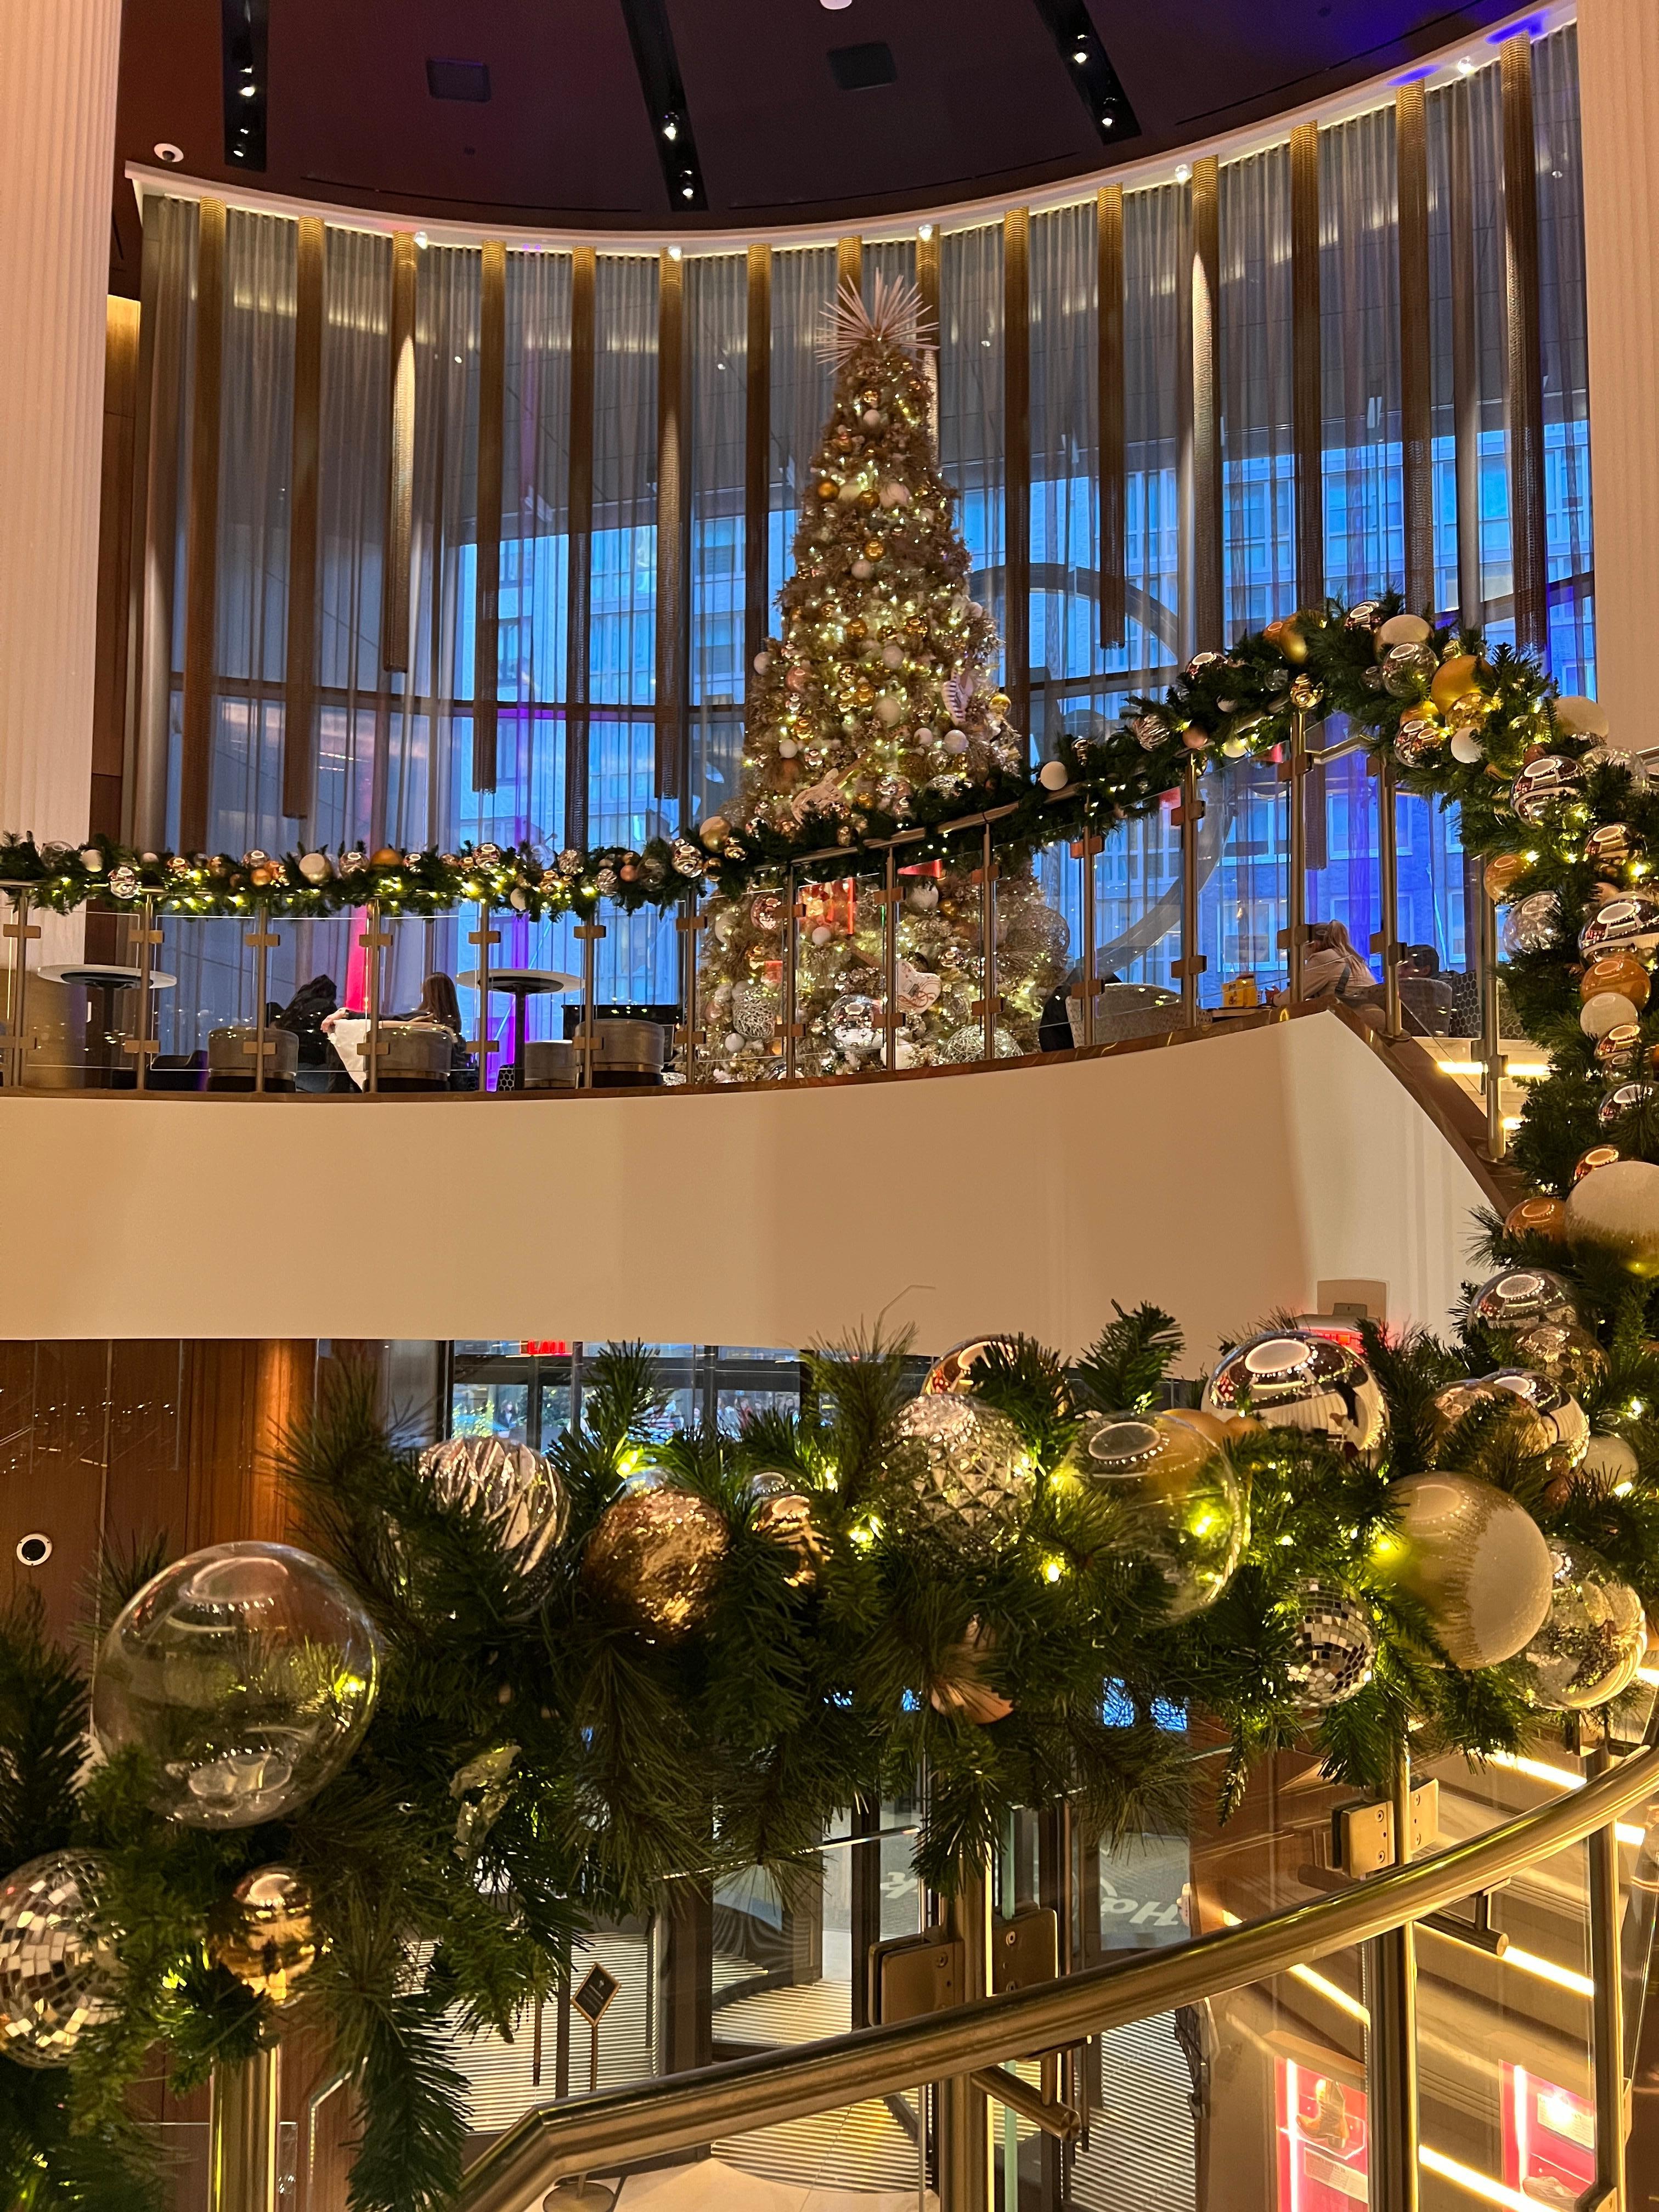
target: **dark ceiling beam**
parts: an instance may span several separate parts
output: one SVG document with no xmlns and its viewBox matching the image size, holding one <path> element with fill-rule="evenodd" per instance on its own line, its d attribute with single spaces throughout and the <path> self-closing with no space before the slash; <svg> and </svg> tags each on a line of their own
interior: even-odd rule
<svg viewBox="0 0 1659 2212">
<path fill-rule="evenodd" d="M 1084 0 L 1033 0 L 1033 3 L 1052 37 L 1076 94 L 1088 111 L 1096 136 L 1107 146 L 1116 147 L 1141 136 L 1141 126 Z"/>
<path fill-rule="evenodd" d="M 266 169 L 268 0 L 221 0 L 222 69 L 224 151 L 226 162 L 238 170 L 262 173 Z"/>
<path fill-rule="evenodd" d="M 683 215 L 707 211 L 703 179 L 665 0 L 621 0 L 640 85 L 644 98 L 672 210 Z"/>
</svg>

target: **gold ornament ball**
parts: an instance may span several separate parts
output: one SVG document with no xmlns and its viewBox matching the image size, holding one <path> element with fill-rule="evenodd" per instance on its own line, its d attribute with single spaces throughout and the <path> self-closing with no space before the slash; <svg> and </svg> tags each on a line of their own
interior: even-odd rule
<svg viewBox="0 0 1659 2212">
<path fill-rule="evenodd" d="M 252 1991 L 282 2007 L 296 1994 L 291 1986 L 309 1971 L 318 1956 L 311 1891 L 303 1876 L 289 1867 L 271 1864 L 246 1875 L 233 1893 L 239 1910 L 234 1927 L 210 1942 L 210 1956 Z"/>
<path fill-rule="evenodd" d="M 1557 1542 L 1551 1547 L 1554 1570 L 1550 1605 L 1546 1620 L 1521 1655 L 1535 1704 L 1547 1711 L 1580 1711 L 1603 1705 L 1626 1691 L 1635 1680 L 1647 1649 L 1647 1630 L 1643 1604 L 1638 1594 L 1589 1552 Z"/>
<path fill-rule="evenodd" d="M 1437 671 L 1431 685 L 1431 696 L 1437 708 L 1444 714 L 1457 700 L 1475 690 L 1480 664 L 1475 655 L 1459 655 L 1442 663 Z"/>
<path fill-rule="evenodd" d="M 832 501 L 837 498 L 838 487 L 834 480 L 826 477 L 820 480 L 817 487 L 818 498 L 823 501 Z"/>
<path fill-rule="evenodd" d="M 874 509 L 878 502 L 877 492 L 866 488 L 859 493 L 857 503 L 860 510 L 867 512 Z"/>
<path fill-rule="evenodd" d="M 977 1725 L 988 1725 L 1008 1717 L 1013 1711 L 1013 1703 L 991 1686 L 985 1679 L 985 1663 L 997 1648 L 994 1632 L 975 1619 L 969 1623 L 964 1638 L 944 1652 L 941 1667 L 929 1687 L 929 1701 L 934 1710 L 946 1716 L 957 1716 Z"/>
<path fill-rule="evenodd" d="M 828 1548 L 815 1521 L 812 1500 L 801 1491 L 794 1480 L 782 1473 L 766 1471 L 753 1477 L 750 1488 L 756 1501 L 752 1526 L 757 1534 L 790 1551 L 796 1563 L 785 1577 L 787 1586 L 796 1589 L 813 1583 Z"/>
<path fill-rule="evenodd" d="M 1567 1234 L 1574 1243 L 1594 1246 L 1613 1254 L 1629 1273 L 1642 1278 L 1659 1274 L 1659 1164 L 1614 1158 L 1577 1182 L 1568 1201 Z"/>
<path fill-rule="evenodd" d="M 371 865 L 377 866 L 398 866 L 404 865 L 404 856 L 398 849 L 389 847 L 382 847 L 375 850 L 371 856 Z"/>
<path fill-rule="evenodd" d="M 1587 1004 L 1594 998 L 1612 993 L 1627 1000 L 1638 1011 L 1647 1001 L 1650 987 L 1649 972 L 1644 961 L 1633 951 L 1620 950 L 1595 956 L 1586 966 L 1580 981 L 1581 1001 Z"/>
<path fill-rule="evenodd" d="M 1216 1601 L 1234 1574 L 1249 1537 L 1249 1518 L 1244 1490 L 1223 1448 L 1185 1421 L 1167 1414 L 1137 1416 L 1105 1414 L 1086 1420 L 1070 1462 L 1091 1492 L 1122 1509 L 1125 1548 L 1152 1559 L 1165 1585 L 1168 1617 L 1188 1619 Z"/>
<path fill-rule="evenodd" d="M 973 1371 L 994 1350 L 1012 1357 L 1017 1348 L 1018 1340 L 1011 1336 L 988 1335 L 967 1340 L 951 1348 L 930 1367 L 920 1388 L 923 1396 L 951 1395 L 970 1393 L 975 1385 Z"/>
<path fill-rule="evenodd" d="M 1575 1188 L 1595 1170 L 1619 1162 L 1622 1157 L 1616 1146 L 1610 1144 L 1599 1144 L 1589 1148 L 1581 1155 L 1575 1165 L 1573 1180 Z M 1568 1234 L 1571 1234 L 1570 1216 Z"/>
<path fill-rule="evenodd" d="M 999 690 L 990 696 L 988 704 L 992 712 L 998 714 L 1006 714 L 1012 705 L 1011 696 L 1005 691 Z"/>
<path fill-rule="evenodd" d="M 1484 886 L 1488 898 L 1494 903 L 1502 903 L 1508 898 L 1514 885 L 1527 871 L 1530 865 L 1523 853 L 1510 853 L 1496 855 L 1486 863 L 1483 873 Z"/>
<path fill-rule="evenodd" d="M 865 557 L 872 562 L 880 558 L 884 551 L 884 544 L 881 539 L 873 537 L 864 542 L 863 553 Z"/>
<path fill-rule="evenodd" d="M 1378 1565 L 1385 1575 L 1428 1611 L 1437 1638 L 1453 1665 L 1468 1671 L 1496 1665 L 1523 1650 L 1544 1624 L 1551 1607 L 1553 1567 L 1550 1548 L 1534 1520 L 1512 1497 L 1490 1485 L 1454 1473 L 1412 1476 L 1392 1485 L 1387 1495 L 1398 1516 L 1396 1525 L 1380 1542 Z"/>
<path fill-rule="evenodd" d="M 1566 1240 L 1567 1208 L 1565 1200 L 1553 1196 L 1535 1194 L 1520 1201 L 1506 1216 L 1504 1225 L 1505 1236 L 1540 1235 L 1558 1242 Z"/>
<path fill-rule="evenodd" d="M 726 1523 L 715 1508 L 702 1498 L 673 1486 L 654 1469 L 629 1476 L 620 1496 L 603 1512 L 586 1545 L 582 1577 L 597 1597 L 631 1617 L 642 1633 L 667 1641 L 686 1634 L 707 1618 L 730 1542 Z"/>
</svg>

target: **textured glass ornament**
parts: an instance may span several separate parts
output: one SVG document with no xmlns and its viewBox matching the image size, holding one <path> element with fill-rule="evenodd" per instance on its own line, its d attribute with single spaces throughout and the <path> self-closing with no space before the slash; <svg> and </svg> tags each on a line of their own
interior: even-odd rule
<svg viewBox="0 0 1659 2212">
<path fill-rule="evenodd" d="M 974 1370 L 993 1349 L 1012 1358 L 1017 1349 L 1017 1339 L 1008 1336 L 989 1335 L 967 1340 L 951 1348 L 930 1367 L 921 1386 L 922 1395 L 945 1395 L 970 1392 L 975 1386 Z"/>
<path fill-rule="evenodd" d="M 114 1951 L 94 1926 L 94 1901 L 103 1864 L 98 1853 L 69 1849 L 36 1856 L 0 1882 L 0 2051 L 25 2066 L 39 2069 L 66 2064 L 83 2030 L 114 2018 L 118 1967 Z"/>
<path fill-rule="evenodd" d="M 1556 807 L 1581 795 L 1585 775 L 1581 763 L 1564 757 L 1546 755 L 1526 763 L 1516 778 L 1510 790 L 1510 804 L 1518 817 L 1533 825 L 1543 823 Z"/>
<path fill-rule="evenodd" d="M 1290 1427 L 1324 1435 L 1335 1444 L 1358 1452 L 1368 1452 L 1380 1442 L 1385 1421 L 1382 1394 L 1364 1360 L 1342 1343 L 1302 1331 L 1266 1334 L 1237 1348 L 1217 1365 L 1205 1389 L 1203 1410 L 1222 1416 L 1247 1413 L 1270 1427 Z"/>
<path fill-rule="evenodd" d="M 1522 1650 L 1541 1626 L 1550 1607 L 1553 1568 L 1549 1547 L 1536 1524 L 1514 1498 L 1489 1484 L 1453 1473 L 1412 1476 L 1392 1485 L 1387 1495 L 1398 1516 L 1395 1528 L 1378 1540 L 1377 1565 L 1428 1612 L 1436 1636 L 1452 1664 L 1464 1670 L 1500 1664 Z"/>
<path fill-rule="evenodd" d="M 136 1747 L 155 1762 L 155 1809 L 193 1827 L 238 1828 L 280 1817 L 304 1804 L 343 1765 L 369 1724 L 378 1690 L 379 1645 L 368 1611 L 331 1567 L 301 1550 L 270 1543 L 241 1540 L 199 1551 L 167 1567 L 140 1590 L 114 1621 L 101 1648 L 93 1685 L 92 1725 L 94 1741 L 106 1757 Z"/>
<path fill-rule="evenodd" d="M 494 1435 L 457 1435 L 425 1449 L 419 1466 L 443 1504 L 479 1516 L 497 1544 L 522 1588 L 522 1601 L 514 1617 L 525 1618 L 544 1601 L 553 1579 L 556 1551 L 568 1520 L 568 1498 L 555 1462 L 527 1445 Z"/>
<path fill-rule="evenodd" d="M 1490 1328 L 1516 1330 L 1538 1322 L 1571 1323 L 1578 1318 L 1568 1285 L 1561 1277 L 1543 1268 L 1514 1267 L 1500 1270 L 1480 1285 L 1469 1302 L 1468 1320 Z"/>
<path fill-rule="evenodd" d="M 780 1003 L 777 994 L 763 984 L 742 981 L 734 988 L 732 1002 L 732 1028 L 744 1040 L 762 1044 L 771 1039 L 779 1017 Z"/>
<path fill-rule="evenodd" d="M 1648 1646 L 1644 1610 L 1639 1595 L 1590 1552 L 1552 1541 L 1553 1581 L 1548 1615 L 1522 1654 L 1536 1704 L 1550 1711 L 1583 1710 L 1604 1705 L 1627 1690 L 1634 1681 Z"/>
<path fill-rule="evenodd" d="M 803 1588 L 813 1583 L 828 1548 L 815 1520 L 813 1503 L 795 1478 L 777 1471 L 763 1471 L 752 1477 L 750 1487 L 756 1502 L 752 1525 L 756 1534 L 791 1551 L 796 1562 L 784 1579 L 790 1588 Z"/>
<path fill-rule="evenodd" d="M 1372 1613 L 1362 1600 L 1334 1586 L 1310 1578 L 1299 1585 L 1285 1609 L 1296 1608 L 1291 1654 L 1285 1665 L 1285 1678 L 1298 1703 L 1310 1710 L 1325 1710 L 1357 1695 L 1372 1678 L 1377 1649 Z"/>
<path fill-rule="evenodd" d="M 671 1641 L 699 1626 L 708 1612 L 730 1541 L 724 1518 L 708 1500 L 675 1486 L 656 1469 L 645 1469 L 628 1478 L 619 1496 L 605 1510 L 588 1540 L 581 1571 L 594 1594 L 630 1617 L 637 1627 L 650 1637 Z"/>
<path fill-rule="evenodd" d="M 962 1025 L 945 1035 L 937 1048 L 937 1059 L 943 1063 L 962 1065 L 986 1059 L 983 1026 L 976 1022 Z M 994 1031 L 994 1055 L 997 1059 L 1019 1057 L 1019 1046 L 1012 1033 L 998 1026 Z"/>
<path fill-rule="evenodd" d="M 1502 948 L 1507 956 L 1544 951 L 1558 942 L 1560 906 L 1554 893 L 1541 891 L 1532 893 L 1506 908 L 1501 931 Z"/>
<path fill-rule="evenodd" d="M 255 1994 L 281 2007 L 296 1994 L 292 1986 L 315 1964 L 319 1948 L 313 1921 L 313 1899 L 309 1884 L 294 1868 L 271 1864 L 245 1875 L 233 1893 L 239 1911 L 231 1927 L 210 1940 L 210 1956 Z"/>
<path fill-rule="evenodd" d="M 1586 963 L 1608 951 L 1632 951 L 1649 962 L 1659 949 L 1659 901 L 1644 895 L 1632 895 L 1604 901 L 1581 928 L 1578 942 L 1581 956 Z"/>
<path fill-rule="evenodd" d="M 1244 1490 L 1224 1451 L 1196 1429 L 1167 1416 L 1107 1415 L 1089 1418 L 1075 1445 L 1070 1463 L 1088 1485 L 1097 1487 L 1125 1508 L 1125 1548 L 1153 1559 L 1167 1587 L 1169 1617 L 1185 1620 L 1216 1601 L 1234 1573 L 1248 1539 L 1249 1516 Z"/>
<path fill-rule="evenodd" d="M 884 1489 L 895 1516 L 921 1535 L 934 1537 L 957 1549 L 994 1549 L 1013 1539 L 1036 1494 L 1036 1466 L 1014 1422 L 972 1397 L 959 1395 L 920 1397 L 903 1407 L 896 1423 L 896 1442 L 886 1468 Z"/>
</svg>

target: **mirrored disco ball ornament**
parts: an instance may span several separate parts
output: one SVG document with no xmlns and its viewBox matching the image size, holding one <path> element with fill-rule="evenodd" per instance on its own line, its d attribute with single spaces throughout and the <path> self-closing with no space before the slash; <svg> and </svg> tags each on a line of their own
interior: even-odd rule
<svg viewBox="0 0 1659 2212">
<path fill-rule="evenodd" d="M 862 994 L 848 994 L 833 1001 L 826 1018 L 829 1033 L 836 1045 L 845 1053 L 872 1051 L 883 1034 L 882 1008 L 877 999 Z"/>
<path fill-rule="evenodd" d="M 1264 1334 L 1231 1352 L 1214 1370 L 1203 1395 L 1202 1409 L 1222 1417 L 1247 1413 L 1268 1426 L 1293 1428 L 1322 1435 L 1337 1445 L 1358 1452 L 1370 1451 L 1381 1441 L 1384 1423 L 1383 1396 L 1366 1363 L 1344 1344 L 1305 1332 Z"/>
<path fill-rule="evenodd" d="M 164 1569 L 129 1602 L 105 1638 L 94 1678 L 93 1737 L 105 1756 L 135 1748 L 155 1762 L 155 1809 L 190 1826 L 238 1829 L 283 1816 L 309 1800 L 343 1765 L 368 1728 L 376 1700 L 380 1661 L 377 1637 L 366 1609 L 331 1567 L 301 1550 L 270 1542 L 239 1541 L 198 1551 Z"/>
<path fill-rule="evenodd" d="M 550 1459 L 525 1444 L 495 1436 L 459 1435 L 435 1444 L 422 1452 L 419 1467 L 443 1504 L 480 1519 L 501 1550 L 522 1589 L 520 1619 L 534 1611 L 546 1595 L 554 1577 L 556 1549 L 568 1521 L 568 1499 L 559 1471 Z"/>
<path fill-rule="evenodd" d="M 1610 951 L 1631 951 L 1648 961 L 1659 951 L 1659 900 L 1643 895 L 1632 895 L 1605 901 L 1581 927 L 1578 942 L 1581 956 L 1586 963 Z"/>
<path fill-rule="evenodd" d="M 318 1956 L 311 1889 L 302 1875 L 289 1866 L 270 1865 L 249 1873 L 238 1883 L 233 1894 L 238 1912 L 230 1928 L 210 1940 L 210 1956 L 252 1991 L 281 2007 L 297 1994 L 291 1986 L 308 1972 Z"/>
<path fill-rule="evenodd" d="M 903 1407 L 895 1425 L 896 1441 L 885 1470 L 884 1494 L 895 1516 L 917 1534 L 962 1550 L 993 1550 L 1012 1540 L 1036 1494 L 1036 1465 L 1013 1421 L 969 1395 L 921 1396 Z"/>
<path fill-rule="evenodd" d="M 752 1525 L 756 1534 L 783 1547 L 793 1555 L 794 1565 L 784 1577 L 789 1588 L 802 1588 L 814 1582 L 828 1548 L 814 1517 L 813 1503 L 794 1478 L 777 1471 L 765 1471 L 752 1477 L 750 1488 L 756 1502 Z"/>
<path fill-rule="evenodd" d="M 633 1620 L 635 1626 L 651 1638 L 670 1641 L 689 1632 L 707 1618 L 730 1542 L 726 1522 L 715 1507 L 702 1498 L 674 1486 L 658 1470 L 646 1469 L 629 1477 L 617 1498 L 604 1510 L 586 1544 L 582 1577 L 594 1594 Z"/>
<path fill-rule="evenodd" d="M 1121 1504 L 1125 1510 L 1125 1548 L 1146 1554 L 1155 1562 L 1167 1587 L 1169 1617 L 1185 1620 L 1216 1601 L 1235 1571 L 1249 1536 L 1249 1515 L 1244 1488 L 1224 1450 L 1198 1430 L 1166 1416 L 1102 1416 L 1087 1420 L 1073 1453 L 1072 1464 L 1087 1484 Z"/>
<path fill-rule="evenodd" d="M 95 1929 L 93 1907 L 103 1863 L 95 1852 L 70 1850 L 52 1852 L 30 1860 L 0 1883 L 0 2051 L 25 2066 L 41 2069 L 66 2064 L 83 2031 L 113 2018 L 118 1967 L 113 1949 Z"/>
<path fill-rule="evenodd" d="M 1510 803 L 1517 817 L 1532 825 L 1543 823 L 1555 808 L 1581 795 L 1585 778 L 1582 763 L 1562 757 L 1546 755 L 1527 763 L 1515 780 L 1510 791 Z"/>
<path fill-rule="evenodd" d="M 923 1396 L 957 1395 L 972 1391 L 975 1380 L 974 1370 L 993 1350 L 1013 1357 L 1018 1345 L 1014 1337 L 992 1335 L 967 1340 L 951 1348 L 929 1368 L 921 1387 Z"/>
<path fill-rule="evenodd" d="M 1538 1322 L 1576 1323 L 1577 1316 L 1568 1285 L 1561 1277 L 1546 1269 L 1514 1267 L 1502 1270 L 1485 1280 L 1474 1293 L 1468 1310 L 1468 1321 L 1490 1328 L 1516 1331 Z"/>
<path fill-rule="evenodd" d="M 1286 1681 L 1299 1703 L 1310 1710 L 1322 1710 L 1345 1702 L 1357 1694 L 1371 1680 L 1377 1644 L 1370 1610 L 1361 1600 L 1332 1585 L 1310 1578 L 1299 1585 L 1285 1606 L 1295 1613 L 1290 1654 L 1284 1665 Z"/>
<path fill-rule="evenodd" d="M 1544 1622 L 1522 1654 L 1535 1703 L 1548 1711 L 1583 1710 L 1604 1705 L 1627 1690 L 1635 1680 L 1648 1645 L 1645 1613 L 1639 1595 L 1590 1552 L 1552 1540 L 1553 1580 L 1549 1609 Z"/>
<path fill-rule="evenodd" d="M 1498 1664 L 1523 1650 L 1544 1623 L 1551 1601 L 1553 1565 L 1549 1547 L 1537 1525 L 1513 1497 L 1489 1484 L 1453 1473 L 1412 1476 L 1391 1485 L 1387 1497 L 1397 1513 L 1396 1525 L 1377 1544 L 1377 1565 L 1402 1590 L 1425 1608 L 1438 1641 L 1453 1665 L 1468 1671 Z"/>
<path fill-rule="evenodd" d="M 1541 890 L 1529 895 L 1505 908 L 1501 933 L 1502 949 L 1507 956 L 1547 950 L 1557 941 L 1559 917 L 1559 902 L 1555 894 Z"/>
</svg>

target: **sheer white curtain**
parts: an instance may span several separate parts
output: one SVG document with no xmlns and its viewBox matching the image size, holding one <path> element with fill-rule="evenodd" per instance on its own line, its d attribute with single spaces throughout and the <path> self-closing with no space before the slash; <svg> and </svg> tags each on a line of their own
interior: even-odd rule
<svg viewBox="0 0 1659 2212">
<path fill-rule="evenodd" d="M 124 794 L 124 810 L 134 842 L 155 848 L 173 842 L 177 811 L 169 811 L 170 762 L 175 724 L 175 673 L 182 669 L 185 495 L 198 215 L 195 203 L 161 198 L 146 203 L 144 225 L 147 289 L 144 312 L 151 319 L 148 452 L 139 458 L 144 469 L 145 530 L 143 542 L 133 547 L 134 562 L 140 564 L 137 634 L 133 641 L 137 666 L 127 750 L 131 789 Z"/>
<path fill-rule="evenodd" d="M 748 268 L 744 255 L 696 257 L 686 267 L 687 337 L 690 356 L 691 426 L 689 603 L 690 617 L 690 770 L 687 806 L 694 820 L 729 805 L 736 796 L 741 751 L 745 595 L 744 529 Z"/>
<path fill-rule="evenodd" d="M 1034 216 L 1030 231 L 1030 546 L 1031 584 L 1032 742 L 1038 758 L 1051 752 L 1054 735 L 1082 724 L 1106 704 L 1107 686 L 1098 681 L 1109 665 L 1101 646 L 1096 219 L 1093 204 L 1086 203 Z"/>
<path fill-rule="evenodd" d="M 1126 514 L 1125 562 L 1130 680 L 1138 685 L 1181 659 L 1188 555 L 1184 511 L 1191 507 L 1182 448 L 1190 420 L 1190 401 L 1182 398 L 1182 380 L 1191 368 L 1183 340 L 1184 302 L 1190 256 L 1189 204 L 1185 187 L 1173 185 L 1127 195 L 1124 202 Z"/>
<path fill-rule="evenodd" d="M 1583 253 L 1583 224 L 1576 26 L 1571 25 L 1533 46 L 1545 435 L 1547 540 L 1551 594 L 1549 631 L 1552 672 L 1564 693 L 1580 694 L 1595 690 L 1591 489 Z"/>
<path fill-rule="evenodd" d="M 1294 611 L 1297 597 L 1292 378 L 1290 155 L 1287 146 L 1221 166 L 1218 180 L 1220 257 L 1219 337 L 1224 488 L 1224 592 L 1227 635 Z"/>
<path fill-rule="evenodd" d="M 1393 107 L 1388 106 L 1319 133 L 1326 587 L 1334 595 L 1354 599 L 1404 580 L 1403 493 L 1400 411 L 1398 235 Z"/>
<path fill-rule="evenodd" d="M 834 298 L 836 257 L 833 248 L 778 250 L 772 263 L 772 322 L 769 376 L 770 464 L 768 630 L 774 625 L 775 597 L 792 569 L 793 537 L 811 459 L 829 412 L 833 385 L 832 370 L 817 356 L 824 311 Z"/>
<path fill-rule="evenodd" d="M 1003 264 L 1001 226 L 998 223 L 945 234 L 941 245 L 939 447 L 942 474 L 957 495 L 957 521 L 972 557 L 969 590 L 1005 631 L 1006 550 L 1003 414 Z"/>
</svg>

